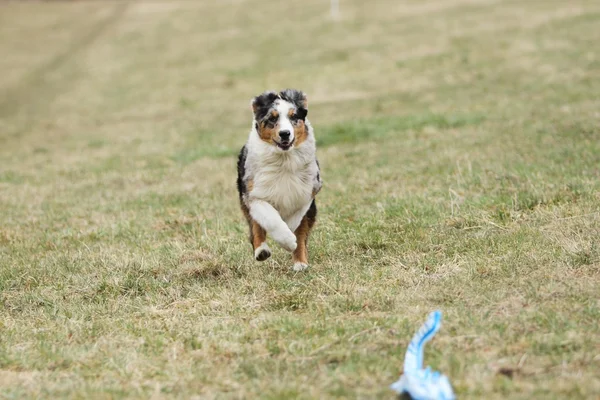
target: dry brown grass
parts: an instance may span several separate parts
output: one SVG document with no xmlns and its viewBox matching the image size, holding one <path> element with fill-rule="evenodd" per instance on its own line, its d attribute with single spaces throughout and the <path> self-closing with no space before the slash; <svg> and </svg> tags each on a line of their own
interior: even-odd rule
<svg viewBox="0 0 600 400">
<path fill-rule="evenodd" d="M 295 3 L 251 1 L 13 2 L 0 4 L 0 335 L 0 398 L 393 398 L 387 386 L 398 377 L 406 344 L 428 311 L 442 309 L 446 325 L 427 350 L 426 362 L 449 375 L 460 398 L 598 398 L 600 258 L 600 167 L 600 79 L 597 49 L 600 9 L 596 1 L 342 1 L 342 20 L 330 22 L 327 2 L 312 0 Z M 320 220 L 311 241 L 311 270 L 301 275 L 289 272 L 289 256 L 277 249 L 272 260 L 260 265 L 253 262 L 235 192 L 234 155 L 246 138 L 250 122 L 249 98 L 263 90 L 297 86 L 309 94 L 310 118 L 316 129 L 325 185 L 319 196 Z"/>
</svg>

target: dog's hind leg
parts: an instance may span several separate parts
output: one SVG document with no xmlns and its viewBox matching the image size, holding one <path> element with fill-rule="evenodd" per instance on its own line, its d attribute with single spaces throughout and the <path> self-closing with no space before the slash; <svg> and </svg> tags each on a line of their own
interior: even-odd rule
<svg viewBox="0 0 600 400">
<path fill-rule="evenodd" d="M 293 254 L 293 260 L 294 264 L 292 268 L 295 271 L 302 271 L 308 268 L 308 246 L 307 244 L 310 231 L 313 227 L 316 221 L 317 210 L 315 201 L 313 200 L 308 210 L 299 225 L 295 231 L 297 242 L 297 247 Z"/>
</svg>

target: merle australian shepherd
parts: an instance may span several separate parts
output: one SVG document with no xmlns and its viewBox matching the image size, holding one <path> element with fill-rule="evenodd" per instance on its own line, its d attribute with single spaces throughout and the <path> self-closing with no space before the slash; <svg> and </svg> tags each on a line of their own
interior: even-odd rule
<svg viewBox="0 0 600 400">
<path fill-rule="evenodd" d="M 266 92 L 254 98 L 251 103 L 254 117 L 248 140 L 239 155 L 237 184 L 242 210 L 249 224 L 250 238 L 256 260 L 263 261 L 271 257 L 271 251 L 266 242 L 266 238 L 269 234 L 275 242 L 293 255 L 293 270 L 298 272 L 308 268 L 308 258 L 307 243 L 309 233 L 315 223 L 317 212 L 315 197 L 322 185 L 319 166 L 316 156 L 316 147 L 313 129 L 307 117 L 307 98 L 303 92 L 290 89 L 278 92 Z"/>
</svg>

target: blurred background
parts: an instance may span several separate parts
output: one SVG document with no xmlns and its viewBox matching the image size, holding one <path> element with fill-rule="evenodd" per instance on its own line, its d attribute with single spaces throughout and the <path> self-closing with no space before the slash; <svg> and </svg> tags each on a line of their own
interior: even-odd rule
<svg viewBox="0 0 600 400">
<path fill-rule="evenodd" d="M 553 398 L 591 398 L 600 391 L 597 370 L 599 264 L 600 66 L 600 3 L 596 0 L 338 0 L 271 1 L 267 0 L 82 1 L 0 1 L 0 383 L 12 397 L 168 396 L 297 397 L 386 397 L 388 384 L 397 379 L 404 346 L 429 310 L 442 308 L 448 323 L 432 344 L 431 364 L 449 375 L 461 398 Z M 306 91 L 325 184 L 318 200 L 321 219 L 311 239 L 311 272 L 299 276 L 287 272 L 289 258 L 279 250 L 266 264 L 254 264 L 235 190 L 235 158 L 251 127 L 250 99 L 261 92 L 290 87 Z M 514 373 L 497 373 L 507 365 Z"/>
</svg>

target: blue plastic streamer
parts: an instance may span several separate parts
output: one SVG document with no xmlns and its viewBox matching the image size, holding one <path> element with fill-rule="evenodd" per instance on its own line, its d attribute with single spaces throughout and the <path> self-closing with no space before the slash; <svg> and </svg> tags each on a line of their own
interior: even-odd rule
<svg viewBox="0 0 600 400">
<path fill-rule="evenodd" d="M 455 396 L 449 381 L 446 376 L 436 371 L 432 371 L 430 367 L 423 369 L 423 361 L 424 345 L 438 332 L 441 327 L 441 323 L 442 315 L 440 311 L 434 311 L 429 316 L 427 320 L 421 327 L 412 339 L 407 349 L 405 357 L 403 374 L 400 379 L 392 384 L 390 388 L 400 394 L 407 393 L 413 400 L 455 400 Z"/>
</svg>

